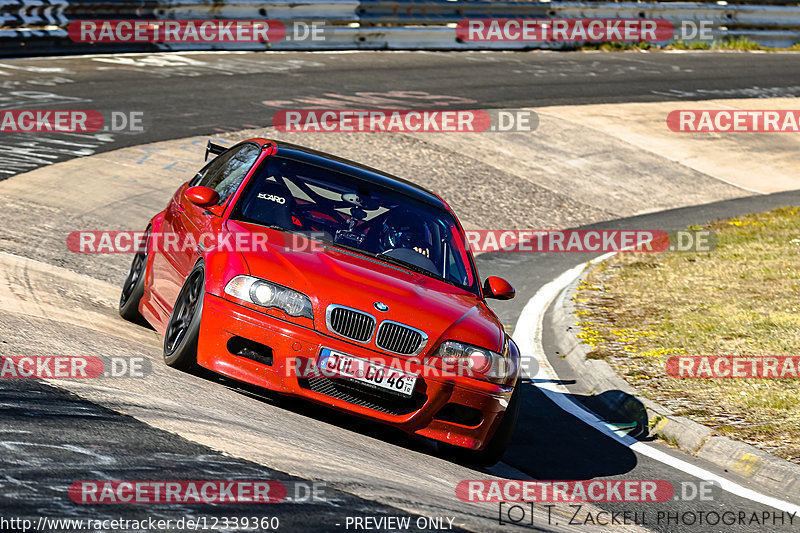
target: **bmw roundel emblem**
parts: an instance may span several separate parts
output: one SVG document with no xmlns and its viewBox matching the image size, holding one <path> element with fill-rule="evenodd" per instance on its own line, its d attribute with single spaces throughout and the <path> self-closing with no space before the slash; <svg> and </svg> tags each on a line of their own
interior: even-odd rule
<svg viewBox="0 0 800 533">
<path fill-rule="evenodd" d="M 375 309 L 381 312 L 385 312 L 389 309 L 388 305 L 385 304 L 381 302 L 375 302 L 374 305 Z"/>
</svg>

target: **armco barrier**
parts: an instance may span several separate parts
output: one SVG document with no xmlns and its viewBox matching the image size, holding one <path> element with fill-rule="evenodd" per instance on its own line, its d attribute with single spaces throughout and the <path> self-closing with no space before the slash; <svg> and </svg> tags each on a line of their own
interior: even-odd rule
<svg viewBox="0 0 800 533">
<path fill-rule="evenodd" d="M 11 56 L 36 55 L 51 55 L 87 53 L 144 52 L 206 50 L 269 50 L 280 51 L 303 50 L 487 50 L 522 50 L 532 48 L 531 43 L 511 42 L 477 42 L 467 43 L 457 40 L 452 28 L 431 26 L 358 28 L 342 26 L 324 27 L 326 41 L 301 43 L 285 41 L 266 44 L 252 43 L 211 43 L 201 44 L 131 43 L 123 45 L 112 43 L 72 43 L 66 35 L 66 31 L 61 29 L 34 31 L 22 30 L 0 31 L 0 55 Z M 734 31 L 714 30 L 713 35 L 716 40 L 733 39 L 743 37 L 758 41 L 768 46 L 782 47 L 800 41 L 800 31 Z M 536 43 L 536 49 L 561 49 L 572 45 L 568 43 Z"/>
<path fill-rule="evenodd" d="M 630 2 L 626 3 L 593 3 L 583 2 L 577 3 L 561 2 L 552 7 L 549 13 L 554 18 L 661 18 L 674 22 L 687 21 L 712 21 L 715 27 L 724 26 L 730 29 L 747 27 L 776 28 L 792 28 L 800 30 L 800 6 L 721 5 L 692 3 L 669 3 L 647 4 Z"/>
<path fill-rule="evenodd" d="M 577 43 L 483 42 L 464 42 L 456 38 L 454 24 L 466 18 L 528 18 L 543 19 L 608 18 L 665 19 L 678 26 L 685 21 L 711 23 L 713 37 L 717 40 L 746 38 L 767 46 L 784 47 L 800 42 L 800 5 L 778 0 L 751 0 L 747 3 L 657 2 L 650 3 L 618 2 L 539 1 L 353 0 L 0 0 L 0 56 L 171 50 L 263 50 L 432 49 L 439 50 L 561 48 L 573 46 Z M 318 22 L 325 25 L 325 41 L 282 41 L 271 43 L 206 43 L 202 44 L 120 43 L 109 44 L 75 43 L 70 41 L 65 30 L 71 21 L 105 19 L 165 20 L 210 19 L 276 19 L 286 22 Z"/>
<path fill-rule="evenodd" d="M 233 0 L 229 2 L 219 2 L 179 0 L 164 0 L 154 12 L 156 19 L 260 19 L 295 20 L 301 21 L 324 20 L 330 23 L 358 22 L 357 11 L 360 3 L 354 0 L 283 1 Z"/>
<path fill-rule="evenodd" d="M 157 19 L 171 20 L 192 19 L 269 19 L 292 20 L 324 20 L 332 22 L 358 22 L 357 10 L 360 4 L 357 0 L 299 0 L 295 1 L 277 0 L 270 1 L 256 0 L 139 0 L 79 0 L 75 1 L 61 0 L 0 0 L 0 20 L 5 28 L 15 28 L 53 25 L 64 27 L 73 20 L 131 19 L 148 20 Z"/>
<path fill-rule="evenodd" d="M 455 23 L 466 18 L 663 18 L 671 21 L 692 20 L 712 21 L 716 24 L 733 28 L 739 25 L 752 25 L 776 27 L 794 27 L 800 30 L 800 8 L 797 3 L 784 5 L 719 5 L 713 2 L 661 2 L 649 3 L 627 2 L 519 2 L 497 1 L 453 2 L 444 0 L 430 1 L 398 1 L 362 0 L 358 9 L 359 20 L 364 23 L 440 24 Z"/>
</svg>

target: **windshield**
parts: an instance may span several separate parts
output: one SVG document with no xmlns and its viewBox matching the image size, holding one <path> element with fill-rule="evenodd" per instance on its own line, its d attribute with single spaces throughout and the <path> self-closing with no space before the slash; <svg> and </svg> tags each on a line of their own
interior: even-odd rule
<svg viewBox="0 0 800 533">
<path fill-rule="evenodd" d="M 476 279 L 461 235 L 452 214 L 445 210 L 415 200 L 398 192 L 332 170 L 285 158 L 271 157 L 264 162 L 248 184 L 232 214 L 233 219 L 291 231 L 312 232 L 312 238 L 362 252 L 476 292 Z"/>
</svg>

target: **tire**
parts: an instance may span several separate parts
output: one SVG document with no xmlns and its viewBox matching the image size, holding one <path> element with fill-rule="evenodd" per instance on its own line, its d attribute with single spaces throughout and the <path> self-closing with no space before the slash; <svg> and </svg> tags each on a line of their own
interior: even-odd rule
<svg viewBox="0 0 800 533">
<path fill-rule="evenodd" d="M 521 405 L 521 384 L 518 380 L 508 406 L 499 425 L 491 439 L 484 449 L 479 451 L 466 450 L 462 448 L 453 450 L 453 452 L 459 461 L 477 466 L 486 467 L 492 466 L 502 459 L 514 433 L 514 429 L 516 425 Z"/>
<path fill-rule="evenodd" d="M 205 271 L 203 263 L 198 263 L 188 276 L 179 294 L 168 323 L 165 335 L 163 353 L 164 360 L 167 365 L 177 369 L 189 371 L 197 368 L 197 351 L 203 303 L 205 282 Z"/>
<path fill-rule="evenodd" d="M 147 322 L 141 314 L 139 310 L 139 305 L 144 293 L 146 267 L 148 258 L 147 251 L 145 250 L 134 255 L 128 275 L 123 285 L 119 303 L 119 313 L 121 317 L 128 321 L 147 326 Z"/>
</svg>

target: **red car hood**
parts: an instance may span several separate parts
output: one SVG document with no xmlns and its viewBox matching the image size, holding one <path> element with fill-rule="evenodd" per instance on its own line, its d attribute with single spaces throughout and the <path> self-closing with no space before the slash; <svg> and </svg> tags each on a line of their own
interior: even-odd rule
<svg viewBox="0 0 800 533">
<path fill-rule="evenodd" d="M 479 297 L 472 293 L 449 284 L 357 253 L 324 245 L 304 238 L 239 222 L 229 221 L 227 225 L 230 232 L 266 233 L 268 242 L 257 251 L 242 253 L 252 275 L 289 287 L 308 295 L 313 303 L 316 329 L 326 334 L 325 311 L 329 304 L 337 304 L 367 312 L 379 321 L 390 320 L 408 325 L 424 331 L 429 338 L 425 353 L 434 348 L 442 341 L 451 338 L 497 351 L 502 347 L 504 334 L 500 322 Z M 376 301 L 388 305 L 388 311 L 380 312 L 375 307 Z M 286 246 L 285 242 L 293 242 L 293 247 Z"/>
</svg>

